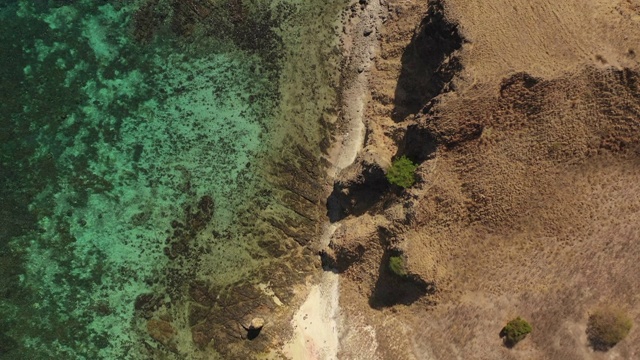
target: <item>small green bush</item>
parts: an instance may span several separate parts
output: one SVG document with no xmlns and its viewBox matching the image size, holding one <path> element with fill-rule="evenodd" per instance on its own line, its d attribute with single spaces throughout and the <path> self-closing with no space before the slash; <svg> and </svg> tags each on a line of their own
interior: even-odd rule
<svg viewBox="0 0 640 360">
<path fill-rule="evenodd" d="M 406 269 L 405 268 L 404 259 L 400 256 L 391 256 L 389 259 L 389 268 L 391 272 L 399 276 L 404 277 L 407 275 Z"/>
<path fill-rule="evenodd" d="M 606 351 L 614 346 L 628 335 L 632 326 L 632 320 L 621 310 L 609 308 L 603 308 L 597 310 L 590 315 L 587 326 L 587 335 L 592 346 L 595 350 Z"/>
<path fill-rule="evenodd" d="M 517 343 L 525 338 L 527 334 L 531 333 L 532 329 L 531 325 L 525 320 L 520 317 L 518 317 L 508 322 L 506 326 L 502 329 L 501 334 L 505 339 L 506 346 L 513 346 Z"/>
<path fill-rule="evenodd" d="M 405 156 L 403 156 L 394 161 L 392 165 L 387 172 L 386 177 L 388 181 L 392 184 L 397 185 L 403 188 L 407 188 L 411 186 L 415 183 L 415 171 L 418 166 Z"/>
</svg>

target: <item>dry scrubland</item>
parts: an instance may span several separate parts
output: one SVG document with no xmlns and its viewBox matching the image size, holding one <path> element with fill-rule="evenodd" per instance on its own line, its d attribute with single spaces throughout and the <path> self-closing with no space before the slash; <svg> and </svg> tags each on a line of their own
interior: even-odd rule
<svg viewBox="0 0 640 360">
<path fill-rule="evenodd" d="M 344 205 L 346 214 L 330 249 L 342 274 L 341 304 L 344 314 L 340 359 L 640 359 L 640 85 L 638 58 L 640 50 L 640 1 L 444 0 L 426 7 L 423 1 L 388 1 L 385 24 L 378 30 L 382 49 L 371 72 L 371 98 L 366 111 L 367 139 L 356 168 L 362 169 L 360 178 L 342 176 L 343 193 L 353 206 Z M 589 346 L 585 330 L 590 310 L 607 305 L 624 308 L 635 324 L 626 340 L 607 352 L 594 352 Z M 403 153 L 421 162 L 416 186 L 402 193 L 363 194 L 367 183 L 377 184 L 376 170 Z M 535 330 L 512 350 L 505 347 L 498 335 L 503 325 L 516 316 L 527 318 Z M 410 278 L 401 282 L 387 271 L 387 258 L 400 250 L 405 256 Z M 364 200 L 365 210 L 356 205 Z"/>
</svg>

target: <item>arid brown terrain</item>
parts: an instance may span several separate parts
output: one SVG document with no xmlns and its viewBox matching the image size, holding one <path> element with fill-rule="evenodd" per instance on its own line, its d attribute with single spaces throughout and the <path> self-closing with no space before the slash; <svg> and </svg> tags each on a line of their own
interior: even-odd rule
<svg viewBox="0 0 640 360">
<path fill-rule="evenodd" d="M 640 103 L 640 70 L 637 54 L 640 50 L 640 0 L 535 0 L 444 0 L 431 2 L 387 0 L 382 27 L 377 32 L 382 46 L 370 74 L 371 97 L 365 112 L 366 143 L 355 164 L 344 170 L 333 190 L 334 220 L 341 223 L 324 259 L 341 272 L 342 321 L 340 359 L 640 359 Z M 625 309 L 635 324 L 627 338 L 607 352 L 594 351 L 587 340 L 586 328 L 589 312 L 602 305 Z M 418 163 L 417 184 L 406 190 L 384 186 L 384 170 L 401 154 Z M 505 347 L 499 335 L 502 326 L 518 315 L 530 321 L 534 331 L 514 348 Z M 403 279 L 390 273 L 388 263 L 391 255 L 404 257 L 409 276 Z"/>
</svg>

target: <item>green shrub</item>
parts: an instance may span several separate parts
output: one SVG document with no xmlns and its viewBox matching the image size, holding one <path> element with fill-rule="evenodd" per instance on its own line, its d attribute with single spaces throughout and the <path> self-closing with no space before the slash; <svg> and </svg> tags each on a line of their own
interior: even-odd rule
<svg viewBox="0 0 640 360">
<path fill-rule="evenodd" d="M 621 310 L 609 308 L 604 308 L 597 310 L 589 316 L 587 327 L 587 335 L 592 346 L 595 350 L 606 351 L 614 346 L 628 335 L 632 326 L 632 320 Z"/>
<path fill-rule="evenodd" d="M 520 317 L 518 317 L 508 322 L 506 326 L 502 329 L 501 334 L 505 339 L 505 344 L 508 346 L 513 346 L 517 343 L 525 338 L 532 330 L 531 325 L 525 320 Z"/>
<path fill-rule="evenodd" d="M 407 275 L 406 269 L 405 268 L 404 259 L 400 256 L 391 256 L 389 259 L 389 268 L 391 272 L 399 276 L 404 277 Z"/>
<path fill-rule="evenodd" d="M 390 183 L 405 188 L 412 186 L 415 182 L 415 171 L 418 166 L 405 156 L 403 156 L 394 161 L 392 165 L 387 172 L 386 177 Z"/>
</svg>

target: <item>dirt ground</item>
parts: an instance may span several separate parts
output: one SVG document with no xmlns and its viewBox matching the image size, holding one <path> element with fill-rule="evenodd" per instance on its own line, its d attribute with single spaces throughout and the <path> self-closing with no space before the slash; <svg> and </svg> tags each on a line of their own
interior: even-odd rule
<svg viewBox="0 0 640 360">
<path fill-rule="evenodd" d="M 370 74 L 371 98 L 364 113 L 367 131 L 364 153 L 374 154 L 388 164 L 393 156 L 406 155 L 419 163 L 417 185 L 405 191 L 391 189 L 364 213 L 341 219 L 332 248 L 340 264 L 342 316 L 339 359 L 640 359 L 640 118 L 640 69 L 636 53 L 640 51 L 640 1 L 569 0 L 565 1 L 487 0 L 483 1 L 449 0 L 434 2 L 389 0 L 379 37 L 382 46 Z M 585 332 L 589 312 L 604 304 L 625 309 L 635 324 L 627 338 L 607 352 L 592 351 Z M 534 331 L 512 349 L 504 346 L 499 334 L 506 322 L 519 315 L 530 321 Z M 398 279 L 388 272 L 388 257 L 403 254 L 410 277 Z"/>
</svg>

